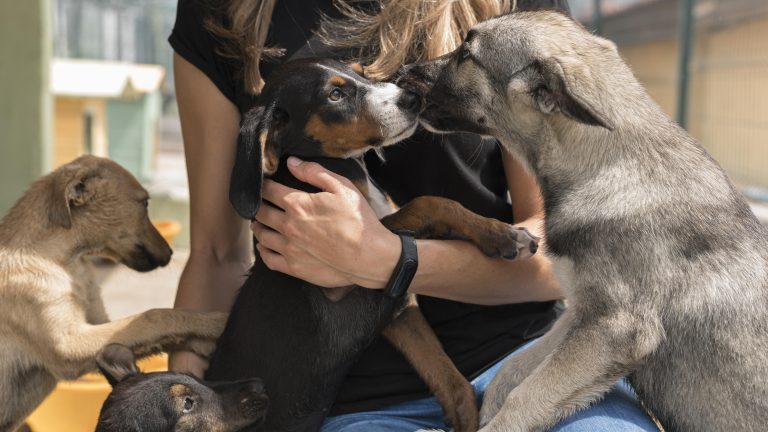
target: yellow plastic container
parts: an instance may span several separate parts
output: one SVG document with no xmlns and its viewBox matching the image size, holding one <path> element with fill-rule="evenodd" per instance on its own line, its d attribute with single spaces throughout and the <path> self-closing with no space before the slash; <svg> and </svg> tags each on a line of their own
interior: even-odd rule
<svg viewBox="0 0 768 432">
<path fill-rule="evenodd" d="M 88 374 L 78 380 L 59 382 L 55 390 L 32 414 L 27 421 L 33 432 L 91 432 L 95 430 L 101 406 L 111 390 L 110 384 L 99 374 Z M 137 364 L 142 372 L 167 371 L 167 357 L 163 355 L 142 360 Z"/>
<path fill-rule="evenodd" d="M 172 246 L 175 237 L 179 234 L 181 230 L 181 225 L 179 221 L 173 220 L 158 220 L 153 222 L 153 223 L 158 230 L 162 237 Z"/>
</svg>

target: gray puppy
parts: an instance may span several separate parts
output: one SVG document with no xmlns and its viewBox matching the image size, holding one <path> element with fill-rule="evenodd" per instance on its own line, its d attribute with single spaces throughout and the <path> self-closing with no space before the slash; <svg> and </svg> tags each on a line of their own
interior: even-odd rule
<svg viewBox="0 0 768 432">
<path fill-rule="evenodd" d="M 544 196 L 546 215 L 546 249 L 567 296 L 570 306 L 551 331 L 535 345 L 506 362 L 487 392 L 481 414 L 484 431 L 540 431 L 600 398 L 620 378 L 627 375 L 646 405 L 656 413 L 668 431 L 756 431 L 768 428 L 768 236 L 718 164 L 687 133 L 662 113 L 621 59 L 613 43 L 592 35 L 567 17 L 553 12 L 523 12 L 500 17 L 475 26 L 459 49 L 439 59 L 406 67 L 400 85 L 426 94 L 427 107 L 421 119 L 427 128 L 444 131 L 464 130 L 496 137 L 536 176 Z"/>
</svg>

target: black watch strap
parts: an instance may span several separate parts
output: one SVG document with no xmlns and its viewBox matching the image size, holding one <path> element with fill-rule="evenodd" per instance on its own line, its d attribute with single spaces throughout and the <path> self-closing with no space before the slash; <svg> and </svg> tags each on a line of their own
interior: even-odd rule
<svg viewBox="0 0 768 432">
<path fill-rule="evenodd" d="M 418 257 L 415 236 L 415 232 L 402 230 L 394 232 L 401 238 L 402 249 L 400 258 L 386 286 L 384 291 L 387 296 L 397 299 L 403 296 L 407 291 L 416 273 L 418 266 Z"/>
</svg>

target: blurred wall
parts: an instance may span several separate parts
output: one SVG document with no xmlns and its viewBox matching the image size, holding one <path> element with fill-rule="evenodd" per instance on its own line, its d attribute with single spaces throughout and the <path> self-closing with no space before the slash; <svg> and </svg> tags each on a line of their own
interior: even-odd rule
<svg viewBox="0 0 768 432">
<path fill-rule="evenodd" d="M 5 214 L 12 205 L 33 180 L 48 170 L 50 163 L 51 98 L 49 94 L 49 69 L 51 50 L 49 19 L 49 0 L 32 0 L 14 1 L 2 0 L 0 4 L 0 86 L 0 160 L 0 214 Z"/>
<path fill-rule="evenodd" d="M 637 78 L 641 81 L 650 95 L 671 118 L 675 118 L 677 107 L 676 99 L 677 95 L 678 41 L 674 39 L 666 39 L 638 45 L 622 46 L 620 50 L 622 56 L 632 69 Z"/>
<path fill-rule="evenodd" d="M 764 0 L 736 0 L 724 1 L 696 0 L 692 59 L 690 66 L 690 90 L 688 116 L 688 129 L 726 170 L 738 185 L 768 189 L 768 2 Z M 605 35 L 616 42 L 622 55 L 653 98 L 670 117 L 676 118 L 676 107 L 678 70 L 679 0 L 659 0 L 605 18 Z"/>
<path fill-rule="evenodd" d="M 689 130 L 727 170 L 735 182 L 744 186 L 757 186 L 768 190 L 768 14 L 734 26 L 710 31 L 700 32 L 697 36 L 692 66 L 689 116 Z"/>
<path fill-rule="evenodd" d="M 103 99 L 80 97 L 58 97 L 54 96 L 52 156 L 53 169 L 87 153 L 107 157 L 106 103 Z M 90 128 L 86 127 L 85 113 L 89 114 L 91 121 Z M 90 142 L 90 148 L 86 148 L 86 142 Z"/>
</svg>

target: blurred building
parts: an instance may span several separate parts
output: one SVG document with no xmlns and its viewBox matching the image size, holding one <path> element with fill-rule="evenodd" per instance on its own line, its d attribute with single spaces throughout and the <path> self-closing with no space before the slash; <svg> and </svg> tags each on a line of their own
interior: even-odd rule
<svg viewBox="0 0 768 432">
<path fill-rule="evenodd" d="M 698 0 L 693 2 L 692 54 L 688 69 L 689 97 L 687 101 L 687 128 L 725 168 L 736 183 L 754 197 L 768 200 L 768 92 L 768 0 Z M 595 26 L 594 4 L 603 3 L 599 31 L 604 36 L 616 42 L 622 55 L 659 105 L 674 119 L 679 109 L 677 103 L 680 80 L 681 0 L 621 0 L 583 1 L 575 0 L 573 9 L 588 26 Z"/>
<path fill-rule="evenodd" d="M 174 24 L 177 0 L 52 0 L 53 36 L 53 56 L 60 58 L 93 59 L 142 64 L 159 64 L 171 71 L 171 51 L 166 40 Z"/>
<path fill-rule="evenodd" d="M 145 65 L 89 60 L 56 59 L 52 61 L 51 80 L 51 90 L 54 97 L 53 124 L 53 150 L 52 155 L 54 168 L 84 154 L 90 154 L 112 158 L 137 176 L 142 182 L 152 179 L 152 159 L 158 146 L 158 128 L 161 106 L 160 90 L 165 74 L 164 67 L 157 65 Z"/>
</svg>

